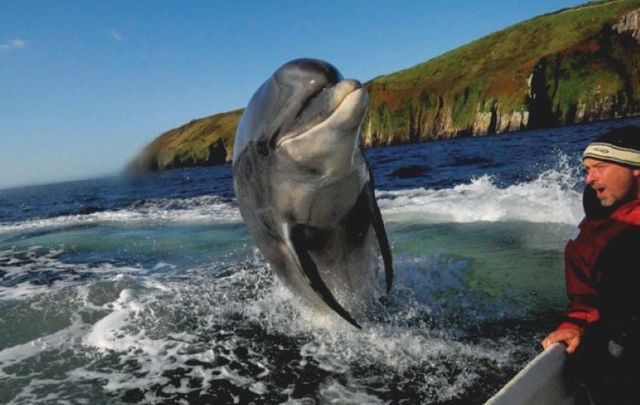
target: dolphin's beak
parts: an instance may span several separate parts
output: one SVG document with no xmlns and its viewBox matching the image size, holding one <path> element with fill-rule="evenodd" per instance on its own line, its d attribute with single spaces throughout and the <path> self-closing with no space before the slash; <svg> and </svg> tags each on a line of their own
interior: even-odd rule
<svg viewBox="0 0 640 405">
<path fill-rule="evenodd" d="M 358 80 L 341 80 L 333 86 L 328 86 L 313 94 L 302 104 L 297 114 L 295 121 L 287 132 L 278 134 L 278 138 L 272 141 L 276 148 L 289 141 L 311 131 L 314 128 L 321 125 L 326 122 L 334 119 L 341 113 L 356 121 L 356 127 L 360 123 L 366 111 L 366 105 L 368 102 L 368 97 L 366 91 Z M 359 107 L 363 112 L 353 114 Z"/>
</svg>

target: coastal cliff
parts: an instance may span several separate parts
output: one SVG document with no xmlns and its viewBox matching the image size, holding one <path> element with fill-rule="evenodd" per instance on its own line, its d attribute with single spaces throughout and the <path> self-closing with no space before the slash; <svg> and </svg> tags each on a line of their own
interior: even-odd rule
<svg viewBox="0 0 640 405">
<path fill-rule="evenodd" d="M 640 0 L 616 0 L 590 3 L 537 17 L 479 39 L 412 68 L 376 78 L 364 84 L 370 95 L 369 111 L 363 124 L 362 141 L 365 147 L 426 141 L 463 136 L 474 136 L 626 117 L 640 114 Z M 160 135 L 132 161 L 129 167 L 139 170 L 162 170 L 190 166 L 219 164 L 230 161 L 235 131 L 242 109 L 196 120 Z"/>
<path fill-rule="evenodd" d="M 366 146 L 397 143 L 405 143 L 461 136 L 473 136 L 625 117 L 640 113 L 640 41 L 639 37 L 640 1 L 611 1 L 594 3 L 541 16 L 487 36 L 415 67 L 370 81 L 367 85 L 370 95 L 370 109 L 363 128 L 363 141 Z"/>
<path fill-rule="evenodd" d="M 233 143 L 236 129 L 243 110 L 235 110 L 192 121 L 180 127 L 168 131 L 160 135 L 132 160 L 128 166 L 129 171 L 167 170 L 187 167 L 217 165 L 232 161 Z"/>
</svg>

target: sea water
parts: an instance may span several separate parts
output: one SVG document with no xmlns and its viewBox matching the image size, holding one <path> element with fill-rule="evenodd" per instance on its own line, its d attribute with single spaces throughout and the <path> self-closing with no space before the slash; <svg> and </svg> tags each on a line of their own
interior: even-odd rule
<svg viewBox="0 0 640 405">
<path fill-rule="evenodd" d="M 395 279 L 391 294 L 381 299 L 359 331 L 331 312 L 319 313 L 305 307 L 275 277 L 247 234 L 234 198 L 230 166 L 187 169 L 152 174 L 142 178 L 116 177 L 4 190 L 0 190 L 0 403 L 304 403 L 483 403 L 540 350 L 539 340 L 559 321 L 565 302 L 562 250 L 582 217 L 580 153 L 590 140 L 609 127 L 640 123 L 640 118 L 501 135 L 371 149 L 365 151 L 374 172 L 376 192 L 394 255 Z"/>
</svg>

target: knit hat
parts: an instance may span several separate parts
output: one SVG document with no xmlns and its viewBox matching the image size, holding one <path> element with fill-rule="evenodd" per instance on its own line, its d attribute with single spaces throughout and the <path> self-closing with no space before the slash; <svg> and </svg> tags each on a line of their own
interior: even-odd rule
<svg viewBox="0 0 640 405">
<path fill-rule="evenodd" d="M 583 159 L 590 158 L 629 166 L 640 167 L 640 126 L 627 126 L 618 128 L 611 129 L 588 145 L 583 154 Z"/>
</svg>

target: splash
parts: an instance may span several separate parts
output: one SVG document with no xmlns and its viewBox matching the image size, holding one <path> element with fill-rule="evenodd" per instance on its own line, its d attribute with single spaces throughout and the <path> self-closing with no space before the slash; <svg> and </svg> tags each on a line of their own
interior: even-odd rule
<svg viewBox="0 0 640 405">
<path fill-rule="evenodd" d="M 120 266 L 110 263 L 67 263 L 58 257 L 65 252 L 63 248 L 45 248 L 38 246 L 33 246 L 25 250 L 14 247 L 0 252 L 0 302 L 31 298 L 40 294 L 51 294 L 71 286 L 83 284 L 89 277 L 95 280 L 117 278 L 126 275 L 142 275 L 146 272 L 143 268 L 131 266 Z"/>
<path fill-rule="evenodd" d="M 554 223 L 576 225 L 582 217 L 581 194 L 576 190 L 579 186 L 578 168 L 570 166 L 568 156 L 561 155 L 556 167 L 542 173 L 532 180 L 501 188 L 496 183 L 495 179 L 488 175 L 478 177 L 465 184 L 456 185 L 452 188 L 440 190 L 424 189 L 417 189 L 394 191 L 378 191 L 378 201 L 386 221 L 403 222 L 434 223 L 440 222 L 513 221 L 522 221 L 540 223 Z"/>
<path fill-rule="evenodd" d="M 67 286 L 54 294 L 24 298 L 27 309 L 37 300 L 39 307 L 65 296 L 70 303 L 66 308 L 67 321 L 34 339 L 0 350 L 0 373 L 4 377 L 20 382 L 20 371 L 46 357 L 60 358 L 61 375 L 49 380 L 31 380 L 13 397 L 17 402 L 41 399 L 44 391 L 52 399 L 63 399 L 72 388 L 90 384 L 100 387 L 99 397 L 131 401 L 161 402 L 173 399 L 232 402 L 256 401 L 302 403 L 312 400 L 382 402 L 413 391 L 413 397 L 430 403 L 460 398 L 488 369 L 507 370 L 518 347 L 504 339 L 465 339 L 462 332 L 450 326 L 420 322 L 431 317 L 431 310 L 408 290 L 402 287 L 391 305 L 381 307 L 378 318 L 365 324 L 360 332 L 331 313 L 322 315 L 297 303 L 286 288 L 274 278 L 261 256 L 249 256 L 244 262 L 236 263 L 232 272 L 213 278 L 208 266 L 190 270 L 188 279 L 178 274 L 139 278 L 125 275 L 80 286 Z M 303 384 L 291 384 L 298 376 L 305 376 Z"/>
</svg>

